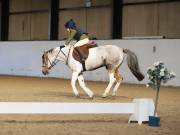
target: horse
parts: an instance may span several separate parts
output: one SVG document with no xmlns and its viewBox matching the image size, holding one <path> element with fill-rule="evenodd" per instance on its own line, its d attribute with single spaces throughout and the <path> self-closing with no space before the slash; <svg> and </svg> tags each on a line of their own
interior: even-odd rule
<svg viewBox="0 0 180 135">
<path fill-rule="evenodd" d="M 83 65 L 81 61 L 78 61 L 76 55 L 75 50 L 76 48 L 72 46 L 68 45 L 69 46 L 60 46 L 49 50 L 44 52 L 42 56 L 42 72 L 44 75 L 48 75 L 51 69 L 60 61 L 68 66 L 72 71 L 71 85 L 75 96 L 79 96 L 79 93 L 76 87 L 76 83 L 78 79 L 80 86 L 90 98 L 93 98 L 94 94 L 86 85 L 83 76 L 83 72 L 87 71 L 91 71 L 101 67 L 105 67 L 107 69 L 109 76 L 109 83 L 102 96 L 104 98 L 108 96 L 112 86 L 114 86 L 112 93 L 112 96 L 115 96 L 120 85 L 123 79 L 122 75 L 119 72 L 119 68 L 123 61 L 125 54 L 126 56 L 127 65 L 132 73 L 137 79 L 138 81 L 142 81 L 144 79 L 144 75 L 140 71 L 137 57 L 135 53 L 128 49 L 124 49 L 119 47 L 115 45 L 106 45 L 90 48 L 88 48 L 88 55 Z"/>
</svg>

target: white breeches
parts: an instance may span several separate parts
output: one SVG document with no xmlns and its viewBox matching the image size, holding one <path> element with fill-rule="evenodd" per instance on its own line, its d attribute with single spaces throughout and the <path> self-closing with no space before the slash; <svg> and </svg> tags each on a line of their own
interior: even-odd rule
<svg viewBox="0 0 180 135">
<path fill-rule="evenodd" d="M 81 46 L 86 44 L 89 43 L 89 39 L 88 38 L 84 38 L 86 39 L 81 40 L 76 43 L 75 43 L 74 47 Z"/>
</svg>

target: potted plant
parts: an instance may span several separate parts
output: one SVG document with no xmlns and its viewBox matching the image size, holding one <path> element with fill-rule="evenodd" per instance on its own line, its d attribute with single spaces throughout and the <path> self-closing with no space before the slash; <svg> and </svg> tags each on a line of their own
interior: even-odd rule
<svg viewBox="0 0 180 135">
<path fill-rule="evenodd" d="M 167 68 L 165 67 L 163 62 L 161 61 L 157 61 L 159 62 L 155 62 L 152 67 L 148 68 L 147 73 L 147 77 L 149 81 L 147 84 L 147 87 L 150 87 L 154 89 L 155 90 L 156 90 L 155 107 L 154 114 L 153 116 L 149 116 L 149 125 L 152 126 L 159 126 L 160 119 L 161 118 L 157 116 L 157 110 L 159 94 L 160 88 L 162 83 L 166 83 L 169 80 L 175 77 L 175 73 L 173 72 L 169 72 Z"/>
</svg>

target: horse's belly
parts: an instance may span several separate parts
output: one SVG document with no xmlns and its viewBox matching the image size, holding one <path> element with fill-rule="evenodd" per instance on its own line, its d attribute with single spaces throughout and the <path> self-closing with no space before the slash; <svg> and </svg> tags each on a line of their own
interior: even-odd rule
<svg viewBox="0 0 180 135">
<path fill-rule="evenodd" d="M 104 64 L 103 62 L 98 60 L 93 60 L 95 61 L 87 61 L 85 62 L 86 66 L 86 70 L 91 70 L 96 69 L 105 65 Z"/>
<path fill-rule="evenodd" d="M 102 53 L 101 55 L 101 53 L 96 51 L 92 49 L 92 51 L 91 49 L 88 57 L 86 61 L 85 60 L 86 68 L 87 70 L 91 70 L 104 66 L 104 58 Z"/>
</svg>

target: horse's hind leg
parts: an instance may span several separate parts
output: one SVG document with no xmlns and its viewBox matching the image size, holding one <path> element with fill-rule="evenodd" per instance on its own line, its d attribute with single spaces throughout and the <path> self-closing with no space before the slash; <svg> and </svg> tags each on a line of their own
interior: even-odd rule
<svg viewBox="0 0 180 135">
<path fill-rule="evenodd" d="M 109 92 L 111 89 L 111 88 L 113 85 L 115 81 L 116 80 L 114 76 L 114 72 L 110 72 L 109 75 L 109 83 L 106 89 L 105 90 L 105 91 L 102 96 L 104 98 L 108 96 Z"/>
<path fill-rule="evenodd" d="M 87 87 L 86 86 L 85 81 L 84 83 L 84 79 L 82 75 L 79 75 L 78 78 L 79 83 L 81 88 L 88 94 L 90 98 L 93 98 L 93 94 L 94 95 L 92 91 Z"/>
<path fill-rule="evenodd" d="M 118 72 L 118 67 L 115 72 L 115 77 L 117 82 L 113 90 L 112 96 L 115 96 L 119 86 L 120 86 L 121 83 L 123 79 L 122 75 Z"/>
</svg>

